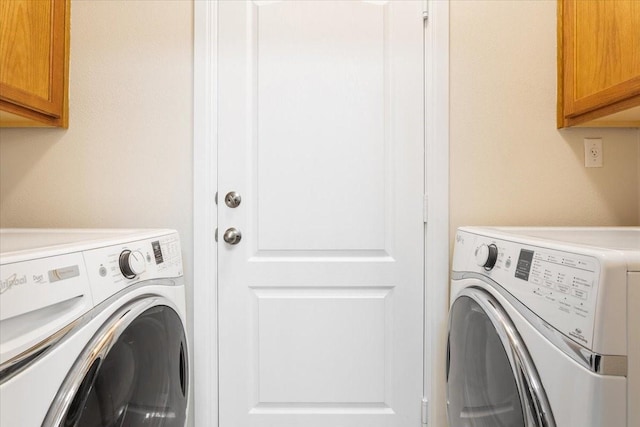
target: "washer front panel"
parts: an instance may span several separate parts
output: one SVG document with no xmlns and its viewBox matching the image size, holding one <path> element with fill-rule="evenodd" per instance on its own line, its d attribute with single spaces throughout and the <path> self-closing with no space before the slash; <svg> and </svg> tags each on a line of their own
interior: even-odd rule
<svg viewBox="0 0 640 427">
<path fill-rule="evenodd" d="M 548 323 L 578 343 L 588 348 L 593 348 L 595 318 L 598 298 L 600 271 L 600 263 L 596 257 L 514 242 L 459 231 L 456 237 L 456 248 L 453 265 L 453 271 L 470 271 L 485 275 L 499 284 Z M 498 249 L 498 257 L 494 268 L 489 271 L 475 263 L 476 249 L 483 245 L 495 244 Z"/>
<path fill-rule="evenodd" d="M 492 295 L 504 310 L 520 335 L 531 357 L 531 360 L 537 371 L 549 403 L 557 426 L 564 427 L 578 426 L 583 427 L 626 427 L 627 399 L 627 378 L 623 376 L 599 375 L 589 371 L 554 345 L 535 328 L 531 324 L 512 303 L 496 290 L 494 286 L 475 278 L 452 280 L 451 294 L 454 301 L 468 288 L 482 289 Z"/>
</svg>

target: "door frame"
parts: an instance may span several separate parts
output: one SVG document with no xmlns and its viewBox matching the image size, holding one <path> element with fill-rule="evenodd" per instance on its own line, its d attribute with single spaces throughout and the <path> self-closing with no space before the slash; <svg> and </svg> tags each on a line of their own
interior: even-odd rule
<svg viewBox="0 0 640 427">
<path fill-rule="evenodd" d="M 218 421 L 217 258 L 217 249 L 214 237 L 217 223 L 217 212 L 214 200 L 217 187 L 217 31 L 218 9 L 217 0 L 194 0 L 194 62 L 193 219 L 193 325 L 192 338 L 194 377 L 191 404 L 193 417 L 189 425 L 218 427 Z M 446 417 L 444 373 L 449 289 L 449 38 L 449 1 L 424 0 L 424 10 L 428 12 L 424 31 L 425 135 L 425 283 L 433 285 L 425 286 L 424 317 L 424 355 L 433 354 L 432 358 L 423 357 L 424 399 L 430 410 L 423 414 L 423 421 L 431 425 L 444 425 Z"/>
</svg>

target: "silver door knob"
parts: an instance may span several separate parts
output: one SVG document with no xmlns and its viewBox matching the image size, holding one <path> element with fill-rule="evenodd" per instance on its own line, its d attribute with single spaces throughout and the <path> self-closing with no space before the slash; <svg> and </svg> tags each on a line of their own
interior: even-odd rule
<svg viewBox="0 0 640 427">
<path fill-rule="evenodd" d="M 240 205 L 241 201 L 241 197 L 240 194 L 235 191 L 230 191 L 232 192 L 227 193 L 225 197 L 225 204 L 230 208 L 235 208 Z"/>
<path fill-rule="evenodd" d="M 224 232 L 223 238 L 225 242 L 231 245 L 235 245 L 239 243 L 241 240 L 242 235 L 240 231 L 235 228 L 231 227 Z"/>
</svg>

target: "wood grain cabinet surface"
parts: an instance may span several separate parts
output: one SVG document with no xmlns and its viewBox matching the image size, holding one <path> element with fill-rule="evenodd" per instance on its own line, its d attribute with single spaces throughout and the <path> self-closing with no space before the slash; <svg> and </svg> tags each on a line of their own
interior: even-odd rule
<svg viewBox="0 0 640 427">
<path fill-rule="evenodd" d="M 581 125 L 597 126 L 640 127 L 640 0 L 558 0 L 558 127 Z"/>
<path fill-rule="evenodd" d="M 67 128 L 68 124 L 68 84 L 70 0 L 0 0 L 0 127 L 54 126 Z"/>
</svg>

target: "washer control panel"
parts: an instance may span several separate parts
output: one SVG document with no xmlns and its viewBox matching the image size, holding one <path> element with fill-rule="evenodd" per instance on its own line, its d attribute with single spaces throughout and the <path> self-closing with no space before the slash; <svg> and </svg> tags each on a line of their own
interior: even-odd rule
<svg viewBox="0 0 640 427">
<path fill-rule="evenodd" d="M 453 266 L 453 272 L 472 272 L 482 274 L 498 284 L 547 322 L 580 344 L 588 347 L 592 346 L 600 272 L 599 261 L 595 257 L 498 239 L 458 231 Z M 496 248 L 495 262 L 492 268 L 480 262 L 486 258 L 484 255 L 491 246 Z"/>
<path fill-rule="evenodd" d="M 179 278 L 183 276 L 181 248 L 178 233 L 155 237 L 86 251 L 83 253 L 90 280 L 94 302 L 97 304 L 124 288 L 141 281 L 150 280 L 167 280 Z"/>
</svg>

